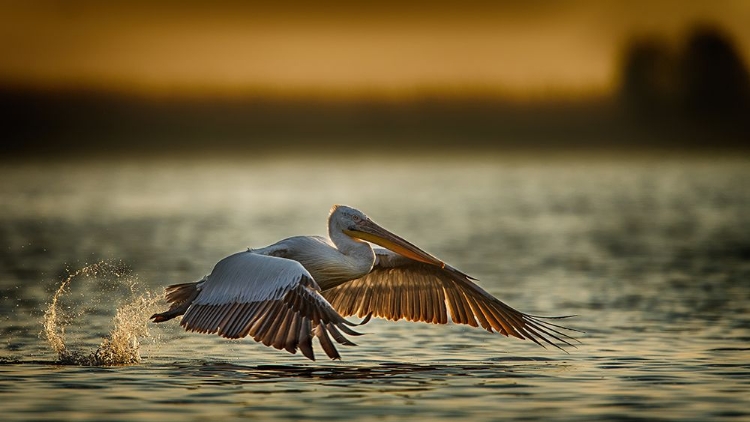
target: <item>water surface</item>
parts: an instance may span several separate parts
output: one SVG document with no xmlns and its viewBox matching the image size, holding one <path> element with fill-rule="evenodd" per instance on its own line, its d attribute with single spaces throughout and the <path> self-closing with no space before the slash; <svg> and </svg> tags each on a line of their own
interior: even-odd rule
<svg viewBox="0 0 750 422">
<path fill-rule="evenodd" d="M 0 169 L 0 292 L 0 391 L 5 419 L 151 420 L 259 417 L 301 419 L 399 419 L 414 415 L 430 419 L 659 420 L 742 420 L 750 418 L 750 161 L 742 157 L 544 157 L 465 156 L 395 161 L 378 157 L 341 160 L 307 159 L 104 160 L 57 163 L 4 164 Z M 468 327 L 374 321 L 363 327 L 356 347 L 339 347 L 343 361 L 310 361 L 245 340 L 233 341 L 181 331 L 175 322 L 148 327 L 150 336 L 138 336 L 141 363 L 121 366 L 64 365 L 42 335 L 44 313 L 62 281 L 74 272 L 100 263 L 126 269 L 120 277 L 107 271 L 74 277 L 64 295 L 62 326 L 68 348 L 90 353 L 111 333 L 116 310 L 171 283 L 195 280 L 207 273 L 218 259 L 247 247 L 259 247 L 296 234 L 324 234 L 328 209 L 337 202 L 363 209 L 376 221 L 480 280 L 483 287 L 518 309 L 535 314 L 577 314 L 565 323 L 585 331 L 578 348 L 567 354 Z M 144 321 L 153 304 L 142 302 L 139 318 Z"/>
</svg>

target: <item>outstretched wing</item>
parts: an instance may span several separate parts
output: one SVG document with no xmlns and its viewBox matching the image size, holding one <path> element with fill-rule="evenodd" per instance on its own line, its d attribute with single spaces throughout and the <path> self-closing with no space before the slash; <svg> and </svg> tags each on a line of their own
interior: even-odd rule
<svg viewBox="0 0 750 422">
<path fill-rule="evenodd" d="M 235 254 L 221 260 L 214 268 L 201 287 L 200 292 L 185 313 L 181 323 L 186 330 L 204 333 L 215 333 L 228 338 L 238 338 L 248 336 L 265 345 L 295 353 L 298 347 L 308 359 L 314 360 L 312 345 L 312 336 L 317 337 L 326 354 L 332 359 L 341 359 L 328 334 L 341 344 L 354 345 L 341 334 L 340 330 L 349 335 L 359 335 L 346 326 L 351 324 L 340 316 L 319 292 L 319 286 L 301 264 L 292 260 L 262 255 L 248 251 Z"/>
<path fill-rule="evenodd" d="M 448 312 L 453 322 L 476 327 L 480 325 L 490 332 L 496 331 L 522 339 L 529 339 L 538 344 L 546 343 L 555 347 L 574 346 L 569 342 L 576 340 L 559 329 L 575 331 L 543 320 L 548 318 L 536 317 L 516 310 L 491 295 L 474 283 L 472 278 L 450 266 L 441 267 L 416 261 L 384 249 L 376 249 L 376 264 L 370 273 L 358 279 L 347 282 L 322 293 L 340 315 L 364 317 L 370 315 L 390 320 L 402 319 L 440 324 L 448 323 Z"/>
</svg>

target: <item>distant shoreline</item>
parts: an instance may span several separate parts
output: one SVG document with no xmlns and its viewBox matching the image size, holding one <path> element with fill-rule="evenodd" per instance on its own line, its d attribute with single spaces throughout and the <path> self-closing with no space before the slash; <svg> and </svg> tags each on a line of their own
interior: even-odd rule
<svg viewBox="0 0 750 422">
<path fill-rule="evenodd" d="M 236 153 L 305 151 L 328 153 L 357 151 L 375 153 L 387 150 L 439 151 L 567 150 L 625 150 L 636 149 L 741 150 L 750 149 L 750 122 L 745 119 L 692 119 L 668 109 L 650 112 L 646 117 L 635 115 L 614 97 L 521 102 L 495 97 L 428 96 L 403 100 L 382 99 L 262 98 L 170 98 L 154 99 L 103 92 L 67 90 L 51 92 L 0 87 L 0 104 L 6 158 L 79 155 L 136 154 L 148 155 L 171 154 Z"/>
</svg>

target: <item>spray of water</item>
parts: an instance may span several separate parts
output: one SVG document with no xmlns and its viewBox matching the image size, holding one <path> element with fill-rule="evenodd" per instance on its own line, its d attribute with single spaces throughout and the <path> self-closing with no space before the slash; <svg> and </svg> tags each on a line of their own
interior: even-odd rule
<svg viewBox="0 0 750 422">
<path fill-rule="evenodd" d="M 54 295 L 45 313 L 42 335 L 57 354 L 59 363 L 63 364 L 103 366 L 136 364 L 141 361 L 141 341 L 150 337 L 147 323 L 149 316 L 156 310 L 160 297 L 149 292 L 139 289 L 136 278 L 126 266 L 119 262 L 102 261 L 71 272 L 61 283 Z M 85 346 L 75 345 L 66 337 L 66 328 L 88 324 L 82 329 L 95 333 L 102 330 L 93 322 L 102 320 L 102 314 L 106 314 L 107 309 L 117 309 L 108 326 L 109 334 L 97 337 L 100 342 L 94 351 L 94 345 Z M 97 338 L 96 334 L 87 333 L 89 341 L 93 338 Z"/>
</svg>

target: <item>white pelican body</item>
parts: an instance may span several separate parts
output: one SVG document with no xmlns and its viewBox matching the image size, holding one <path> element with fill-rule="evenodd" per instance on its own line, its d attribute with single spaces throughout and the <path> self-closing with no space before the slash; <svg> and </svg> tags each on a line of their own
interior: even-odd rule
<svg viewBox="0 0 750 422">
<path fill-rule="evenodd" d="M 308 358 L 314 360 L 312 337 L 317 337 L 325 353 L 334 360 L 340 357 L 329 336 L 341 344 L 354 345 L 341 334 L 360 335 L 348 327 L 356 325 L 343 318 L 354 315 L 366 318 L 363 324 L 372 316 L 393 320 L 402 319 L 444 324 L 451 321 L 530 340 L 540 345 L 544 342 L 559 348 L 563 345 L 573 346 L 568 340 L 575 340 L 557 329 L 567 329 L 511 308 L 482 289 L 468 276 L 378 225 L 357 209 L 339 205 L 332 208 L 328 224 L 330 240 L 316 236 L 298 236 L 285 239 L 267 247 L 237 253 L 219 261 L 211 273 L 198 282 L 178 284 L 166 287 L 166 299 L 171 305 L 168 311 L 151 316 L 155 322 L 162 322 L 184 314 L 181 324 L 186 330 L 217 334 L 230 338 L 250 336 L 266 345 L 296 353 L 298 348 Z M 373 249 L 369 241 L 388 249 Z"/>
</svg>

